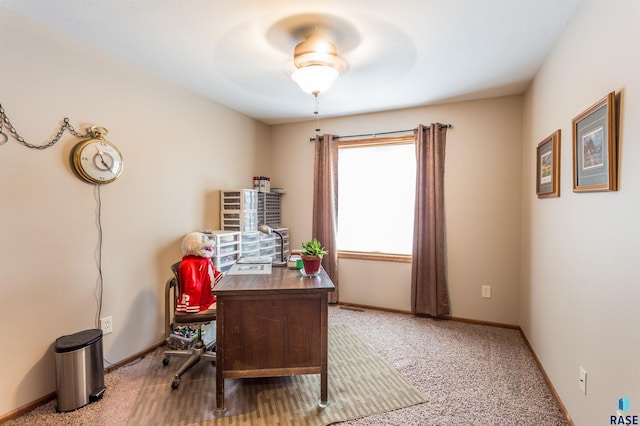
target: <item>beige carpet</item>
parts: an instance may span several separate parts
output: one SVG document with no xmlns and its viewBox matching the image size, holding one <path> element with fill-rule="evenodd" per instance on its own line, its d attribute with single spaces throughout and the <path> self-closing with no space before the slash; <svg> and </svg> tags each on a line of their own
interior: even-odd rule
<svg viewBox="0 0 640 426">
<path fill-rule="evenodd" d="M 425 402 L 424 397 L 346 326 L 331 326 L 329 330 L 328 381 L 329 407 L 322 409 L 317 405 L 320 390 L 319 375 L 311 375 L 253 379 L 226 379 L 225 384 L 225 401 L 227 409 L 223 416 L 215 416 L 215 366 L 209 362 L 201 362 L 184 376 L 178 389 L 172 390 L 170 386 L 172 377 L 182 360 L 176 359 L 166 367 L 162 365 L 162 355 L 160 351 L 153 354 L 149 371 L 129 420 L 129 425 L 176 425 L 180 424 L 233 425 L 324 425 L 405 407 Z"/>
<path fill-rule="evenodd" d="M 343 309 L 337 306 L 329 306 L 329 326 L 346 326 L 367 344 L 425 397 L 426 402 L 399 409 L 341 422 L 340 426 L 486 426 L 507 425 L 530 426 L 566 426 L 570 425 L 552 394 L 527 345 L 518 330 L 433 319 L 383 311 Z M 118 426 L 135 425 L 129 420 L 148 375 L 161 362 L 159 353 L 136 360 L 105 375 L 107 391 L 101 400 L 73 412 L 56 413 L 54 399 L 2 426 Z M 206 364 L 201 367 L 208 376 L 213 366 Z M 166 392 L 169 380 L 160 387 Z"/>
</svg>

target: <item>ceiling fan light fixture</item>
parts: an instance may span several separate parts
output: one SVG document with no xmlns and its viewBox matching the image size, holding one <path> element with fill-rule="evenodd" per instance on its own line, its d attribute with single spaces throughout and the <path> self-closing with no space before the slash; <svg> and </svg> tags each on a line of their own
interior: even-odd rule
<svg viewBox="0 0 640 426">
<path fill-rule="evenodd" d="M 291 76 L 294 81 L 300 86 L 302 90 L 315 96 L 327 90 L 338 76 L 340 72 L 344 67 L 344 63 L 338 57 L 335 45 L 318 34 L 312 34 L 306 38 L 295 47 L 294 52 L 294 64 L 296 69 Z"/>
<path fill-rule="evenodd" d="M 315 96 L 326 91 L 340 74 L 337 69 L 331 66 L 321 65 L 310 65 L 295 70 L 292 74 L 292 78 L 300 87 L 304 91 Z"/>
<path fill-rule="evenodd" d="M 298 69 L 310 65 L 335 65 L 339 61 L 336 48 L 334 44 L 328 40 L 317 34 L 313 34 L 306 38 L 295 47 L 294 52 L 294 63 Z"/>
</svg>

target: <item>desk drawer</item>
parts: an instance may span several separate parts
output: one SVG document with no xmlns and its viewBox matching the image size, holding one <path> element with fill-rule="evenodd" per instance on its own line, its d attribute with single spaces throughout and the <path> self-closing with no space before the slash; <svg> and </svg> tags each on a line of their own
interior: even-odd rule
<svg viewBox="0 0 640 426">
<path fill-rule="evenodd" d="M 304 369 L 319 368 L 321 364 L 321 318 L 322 300 L 319 294 L 306 295 L 268 296 L 237 297 L 227 296 L 218 299 L 218 321 L 223 317 L 224 337 L 224 377 L 259 377 L 281 372 L 279 375 L 300 374 Z"/>
</svg>

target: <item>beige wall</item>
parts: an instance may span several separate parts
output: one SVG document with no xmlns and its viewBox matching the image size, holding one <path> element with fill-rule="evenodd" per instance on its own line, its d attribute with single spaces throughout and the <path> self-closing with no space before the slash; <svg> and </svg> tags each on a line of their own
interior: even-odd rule
<svg viewBox="0 0 640 426">
<path fill-rule="evenodd" d="M 520 183 L 522 98 L 517 96 L 470 102 L 464 102 L 332 119 L 320 119 L 321 132 L 343 135 L 372 133 L 414 128 L 420 123 L 427 124 L 432 122 L 451 123 L 454 127 L 448 131 L 445 173 L 445 199 L 448 254 L 448 269 L 452 314 L 457 317 L 511 324 L 516 324 L 518 319 L 518 298 L 520 230 Z M 274 126 L 272 130 L 273 162 L 274 178 L 288 190 L 283 199 L 283 219 L 291 228 L 291 247 L 298 247 L 302 241 L 310 238 L 312 199 L 309 189 L 313 181 L 313 143 L 308 141 L 315 133 L 316 121 Z M 410 311 L 410 264 L 354 260 L 339 260 L 341 301 L 345 302 Z M 481 285 L 492 285 L 492 299 L 481 299 Z M 380 203 L 392 202 L 393 194 L 380 194 Z M 390 227 L 383 232 L 395 231 Z"/>
<path fill-rule="evenodd" d="M 563 401 L 577 425 L 610 425 L 610 415 L 615 415 L 619 398 L 626 395 L 631 401 L 631 410 L 623 414 L 640 415 L 640 319 L 640 289 L 637 268 L 640 251 L 640 227 L 638 217 L 640 206 L 640 144 L 640 49 L 640 4 L 635 0 L 587 0 L 541 69 L 525 96 L 523 144 L 523 226 L 521 308 L 520 323 Z M 572 188 L 572 119 L 611 91 L 616 91 L 620 100 L 620 191 L 606 193 L 573 193 Z M 538 200 L 535 194 L 535 150 L 537 143 L 557 129 L 561 129 L 561 198 Z M 587 396 L 579 390 L 579 366 L 587 370 Z"/>
<path fill-rule="evenodd" d="M 261 140 L 269 127 L 215 104 L 0 8 L 0 101 L 18 131 L 31 143 L 39 144 L 50 139 L 66 115 L 77 130 L 83 131 L 87 125 L 101 125 L 110 130 L 107 139 L 118 145 L 125 159 L 124 172 L 118 181 L 101 188 L 102 205 L 104 290 L 102 316 L 113 315 L 114 333 L 104 337 L 104 358 L 115 363 L 161 341 L 164 330 L 163 289 L 170 272 L 167 266 L 181 257 L 179 242 L 187 231 L 219 227 L 218 189 L 251 186 L 253 174 L 270 174 L 259 157 L 269 154 Z M 97 326 L 97 268 L 95 258 L 98 235 L 96 224 L 96 194 L 94 186 L 81 182 L 71 171 L 67 157 L 77 140 L 66 133 L 58 144 L 44 151 L 29 150 L 12 139 L 0 148 L 0 266 L 2 283 L 0 287 L 0 322 L 5 329 L 0 359 L 0 416 L 55 391 L 53 344 L 57 337 Z"/>
</svg>

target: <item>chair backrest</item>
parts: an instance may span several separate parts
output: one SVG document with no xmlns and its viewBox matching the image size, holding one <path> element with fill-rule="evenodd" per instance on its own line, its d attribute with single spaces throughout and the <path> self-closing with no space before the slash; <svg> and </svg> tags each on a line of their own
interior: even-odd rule
<svg viewBox="0 0 640 426">
<path fill-rule="evenodd" d="M 174 303 L 173 307 L 174 311 L 177 304 L 177 303 L 180 291 L 180 284 L 179 267 L 181 262 L 180 261 L 175 263 L 171 266 L 171 269 L 174 275 L 175 283 L 173 294 L 174 298 L 173 299 Z"/>
<path fill-rule="evenodd" d="M 171 269 L 175 276 L 167 280 L 165 288 L 165 337 L 168 337 L 173 328 L 173 320 L 175 313 L 175 308 L 177 304 L 179 293 L 179 276 L 178 272 L 180 263 L 179 261 L 171 266 Z"/>
<path fill-rule="evenodd" d="M 175 263 L 171 266 L 172 273 L 173 272 L 176 279 L 179 279 L 179 268 L 181 261 L 179 261 Z"/>
</svg>

